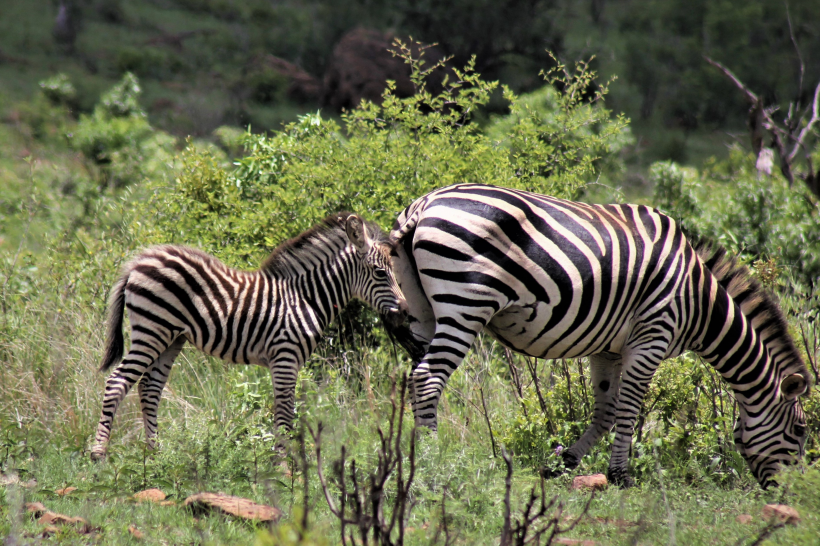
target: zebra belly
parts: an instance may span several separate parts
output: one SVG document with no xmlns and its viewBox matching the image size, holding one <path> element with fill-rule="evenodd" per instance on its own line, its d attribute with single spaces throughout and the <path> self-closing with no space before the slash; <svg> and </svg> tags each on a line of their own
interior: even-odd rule
<svg viewBox="0 0 820 546">
<path fill-rule="evenodd" d="M 613 329 L 607 337 L 593 332 L 578 340 L 570 340 L 564 331 L 550 330 L 543 332 L 551 314 L 539 316 L 539 320 L 533 320 L 533 316 L 540 307 L 549 307 L 542 304 L 524 305 L 513 305 L 509 306 L 495 315 L 487 325 L 486 331 L 504 345 L 520 353 L 539 358 L 575 358 L 605 352 L 620 353 L 628 336 L 629 326 L 626 322 L 619 328 Z"/>
</svg>

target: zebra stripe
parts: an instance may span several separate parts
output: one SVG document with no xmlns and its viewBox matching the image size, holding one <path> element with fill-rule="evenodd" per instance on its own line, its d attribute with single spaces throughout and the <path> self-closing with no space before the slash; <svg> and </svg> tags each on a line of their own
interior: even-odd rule
<svg viewBox="0 0 820 546">
<path fill-rule="evenodd" d="M 566 466 L 573 468 L 603 434 L 615 427 L 616 435 L 610 460 L 609 479 L 629 486 L 628 457 L 635 421 L 650 381 L 660 361 L 691 349 L 713 365 L 732 387 L 740 409 L 734 435 L 736 443 L 761 485 L 768 486 L 780 465 L 794 463 L 803 451 L 806 421 L 797 400 L 809 387 L 809 374 L 788 333 L 781 312 L 756 281 L 721 250 L 693 249 L 674 220 L 649 207 L 634 205 L 588 205 L 531 193 L 483 185 L 463 184 L 437 190 L 415 201 L 399 215 L 391 238 L 398 243 L 393 265 L 410 309 L 410 325 L 396 330 L 397 337 L 413 356 L 413 408 L 417 424 L 436 430 L 439 398 L 448 379 L 462 361 L 478 333 L 485 329 L 505 346 L 526 355 L 552 359 L 589 356 L 595 402 L 592 423 L 577 442 L 562 453 Z"/>
<path fill-rule="evenodd" d="M 278 247 L 257 271 L 249 272 L 229 268 L 214 257 L 194 249 L 177 246 L 161 246 L 149 249 L 125 265 L 111 293 L 106 349 L 101 370 L 117 365 L 107 380 L 100 419 L 91 458 L 104 457 L 117 407 L 137 380 L 147 444 L 152 448 L 155 444 L 158 404 L 174 360 L 188 341 L 205 353 L 233 363 L 262 365 L 269 368 L 273 380 L 275 424 L 289 431 L 292 427 L 297 371 L 316 347 L 322 333 L 352 297 L 361 299 L 379 311 L 394 327 L 404 321 L 406 305 L 390 265 L 392 248 L 379 228 L 349 213 L 339 213 Z M 123 359 L 122 321 L 127 307 L 131 326 L 131 347 Z"/>
</svg>

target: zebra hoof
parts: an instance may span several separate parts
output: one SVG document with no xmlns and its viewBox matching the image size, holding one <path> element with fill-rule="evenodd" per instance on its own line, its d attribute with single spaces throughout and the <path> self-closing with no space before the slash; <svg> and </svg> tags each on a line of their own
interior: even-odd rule
<svg viewBox="0 0 820 546">
<path fill-rule="evenodd" d="M 564 450 L 561 454 L 565 468 L 568 470 L 574 470 L 580 464 L 581 460 L 580 458 L 569 450 Z"/>
<path fill-rule="evenodd" d="M 607 478 L 608 482 L 617 486 L 622 489 L 627 489 L 635 486 L 635 481 L 628 473 L 627 469 L 610 469 L 607 474 Z"/>
<path fill-rule="evenodd" d="M 103 450 L 92 450 L 90 454 L 90 458 L 92 462 L 103 462 L 106 456 L 106 452 Z"/>
</svg>

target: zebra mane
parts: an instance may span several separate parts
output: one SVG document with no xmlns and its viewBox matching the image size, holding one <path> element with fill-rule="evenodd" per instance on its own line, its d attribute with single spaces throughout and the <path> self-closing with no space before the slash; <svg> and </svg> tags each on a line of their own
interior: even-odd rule
<svg viewBox="0 0 820 546">
<path fill-rule="evenodd" d="M 787 366 L 806 378 L 810 380 L 808 370 L 788 331 L 788 324 L 782 311 L 767 289 L 755 278 L 749 268 L 739 263 L 735 257 L 729 256 L 723 247 L 707 242 L 701 242 L 694 246 L 697 255 L 741 309 L 742 313 L 747 317 L 760 338 L 765 339 L 769 347 L 786 353 Z"/>
<path fill-rule="evenodd" d="M 343 247 L 350 243 L 345 228 L 347 219 L 354 213 L 344 211 L 330 215 L 309 229 L 294 237 L 279 244 L 262 263 L 261 269 L 276 275 L 287 276 L 304 268 L 304 262 L 309 263 L 315 259 L 315 251 L 317 247 L 327 246 L 328 240 L 339 239 Z M 362 220 L 369 237 L 376 243 L 388 243 L 387 237 L 376 224 Z M 308 255 L 314 256 L 313 260 Z"/>
</svg>

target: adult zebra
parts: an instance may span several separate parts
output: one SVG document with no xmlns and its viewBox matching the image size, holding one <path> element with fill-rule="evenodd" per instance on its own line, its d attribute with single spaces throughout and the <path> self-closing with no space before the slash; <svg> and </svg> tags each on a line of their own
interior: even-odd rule
<svg viewBox="0 0 820 546">
<path fill-rule="evenodd" d="M 762 487 L 769 486 L 779 465 L 795 463 L 803 450 L 807 425 L 797 398 L 809 390 L 809 374 L 789 335 L 781 312 L 744 267 L 739 266 L 721 250 L 694 249 L 673 220 L 654 209 L 635 205 L 588 205 L 526 192 L 483 185 L 463 184 L 437 190 L 416 200 L 399 215 L 391 238 L 398 243 L 393 267 L 409 305 L 410 325 L 395 332 L 413 358 L 413 409 L 417 425 L 436 429 L 438 401 L 445 385 L 483 328 L 510 349 L 535 357 L 560 358 L 589 356 L 595 402 L 592 423 L 575 444 L 561 453 L 567 467 L 572 469 L 605 432 L 616 426 L 608 474 L 611 482 L 629 486 L 628 457 L 635 420 L 651 379 L 660 361 L 691 349 L 713 365 L 733 388 L 740 414 L 734 430 L 735 443 Z"/>
<path fill-rule="evenodd" d="M 160 246 L 147 250 L 126 265 L 110 296 L 107 345 L 101 369 L 105 371 L 123 358 L 123 308 L 128 307 L 131 325 L 131 348 L 107 379 L 101 416 L 91 454 L 93 460 L 104 457 L 116 408 L 135 382 L 141 378 L 138 388 L 148 447 L 154 448 L 157 426 L 157 407 L 174 360 L 187 340 L 205 353 L 233 363 L 256 364 L 270 368 L 275 396 L 274 409 L 276 426 L 292 429 L 297 371 L 316 347 L 322 333 L 352 297 L 362 299 L 384 315 L 389 324 L 398 325 L 404 320 L 406 305 L 390 265 L 392 246 L 378 227 L 350 213 L 338 213 L 276 248 L 255 273 L 230 269 L 215 258 L 200 251 L 178 246 Z"/>
</svg>

